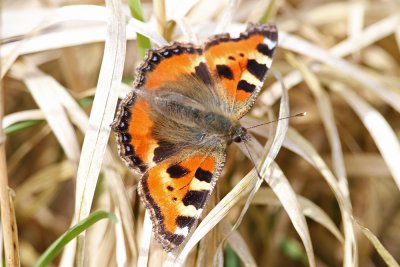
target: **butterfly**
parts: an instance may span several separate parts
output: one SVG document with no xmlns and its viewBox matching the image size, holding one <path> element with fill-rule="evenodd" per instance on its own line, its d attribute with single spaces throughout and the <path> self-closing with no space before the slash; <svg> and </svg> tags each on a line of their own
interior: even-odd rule
<svg viewBox="0 0 400 267">
<path fill-rule="evenodd" d="M 202 45 L 176 42 L 162 48 L 148 50 L 144 60 L 138 69 L 133 90 L 120 103 L 112 127 L 115 133 L 120 156 L 127 165 L 141 174 L 138 186 L 138 193 L 142 202 L 150 213 L 155 237 L 166 251 L 174 250 L 182 244 L 199 218 L 224 166 L 227 146 L 233 142 L 241 142 L 249 139 L 248 133 L 239 121 L 252 107 L 263 84 L 272 62 L 278 40 L 277 27 L 272 24 L 264 25 L 249 24 L 246 30 L 235 39 L 226 33 L 213 36 Z"/>
</svg>

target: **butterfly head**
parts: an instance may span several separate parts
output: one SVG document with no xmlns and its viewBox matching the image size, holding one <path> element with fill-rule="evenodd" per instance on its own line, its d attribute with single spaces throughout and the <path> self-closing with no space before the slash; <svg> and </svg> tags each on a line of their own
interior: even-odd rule
<svg viewBox="0 0 400 267">
<path fill-rule="evenodd" d="M 232 141 L 237 143 L 241 143 L 243 141 L 247 141 L 250 139 L 250 135 L 247 133 L 247 129 L 242 126 L 239 123 L 235 128 L 234 126 L 232 137 Z"/>
</svg>

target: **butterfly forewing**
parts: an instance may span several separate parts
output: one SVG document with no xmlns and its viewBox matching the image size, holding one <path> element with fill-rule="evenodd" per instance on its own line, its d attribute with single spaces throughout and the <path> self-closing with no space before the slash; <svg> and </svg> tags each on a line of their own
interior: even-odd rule
<svg viewBox="0 0 400 267">
<path fill-rule="evenodd" d="M 116 134 L 118 145 L 119 153 L 121 157 L 129 167 L 134 169 L 141 173 L 144 173 L 152 162 L 154 148 L 157 147 L 157 142 L 152 135 L 152 131 L 154 127 L 154 122 L 151 116 L 150 107 L 149 103 L 143 99 L 137 96 L 137 94 L 133 92 L 125 99 L 120 103 L 118 115 L 113 124 L 113 128 Z"/>
<path fill-rule="evenodd" d="M 223 92 L 218 93 L 227 99 L 225 100 L 230 103 L 230 112 L 238 119 L 242 117 L 251 107 L 255 100 L 265 80 L 268 71 L 272 63 L 272 59 L 277 45 L 278 37 L 277 30 L 274 25 L 249 25 L 246 31 L 237 38 L 231 38 L 229 34 L 218 35 L 212 38 L 205 44 L 204 53 L 208 67 L 213 76 L 216 76 L 222 86 L 215 87 L 218 90 L 223 90 Z"/>
</svg>

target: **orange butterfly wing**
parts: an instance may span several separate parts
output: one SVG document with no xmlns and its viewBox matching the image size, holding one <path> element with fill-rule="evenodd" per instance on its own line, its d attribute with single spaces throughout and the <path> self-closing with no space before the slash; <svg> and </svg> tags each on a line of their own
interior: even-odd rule
<svg viewBox="0 0 400 267">
<path fill-rule="evenodd" d="M 166 251 L 170 251 L 180 245 L 185 239 L 201 214 L 204 206 L 208 198 L 212 191 L 216 181 L 219 177 L 225 161 L 225 147 L 221 146 L 208 153 L 197 152 L 180 161 L 172 158 L 165 160 L 149 170 L 139 182 L 138 192 L 146 207 L 150 212 L 155 231 L 155 236 Z"/>
<path fill-rule="evenodd" d="M 202 51 L 199 47 L 189 44 L 176 43 L 160 49 L 148 50 L 147 54 L 142 64 L 138 69 L 134 84 L 135 90 L 124 99 L 119 105 L 117 115 L 113 123 L 112 127 L 116 135 L 118 145 L 119 153 L 121 157 L 129 167 L 143 173 L 150 167 L 169 155 L 171 151 L 174 151 L 173 144 L 164 143 L 157 140 L 153 135 L 155 119 L 152 115 L 150 103 L 144 98 L 140 96 L 140 92 L 147 93 L 163 89 L 168 84 L 175 83 L 184 75 L 196 77 L 207 75 L 207 70 L 204 71 L 205 62 L 201 63 L 203 59 L 201 55 Z"/>
<path fill-rule="evenodd" d="M 255 100 L 265 80 L 268 71 L 271 65 L 278 39 L 278 33 L 275 25 L 254 25 L 250 24 L 245 32 L 241 34 L 239 38 L 231 38 L 229 34 L 225 34 L 217 35 L 206 42 L 204 49 L 204 54 L 208 68 L 222 86 L 217 86 L 216 88 L 229 104 L 231 113 L 238 119 L 248 112 Z"/>
</svg>

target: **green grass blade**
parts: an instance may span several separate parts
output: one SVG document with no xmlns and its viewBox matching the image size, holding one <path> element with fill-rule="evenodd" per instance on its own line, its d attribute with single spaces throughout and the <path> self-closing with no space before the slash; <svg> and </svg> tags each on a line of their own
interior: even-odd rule
<svg viewBox="0 0 400 267">
<path fill-rule="evenodd" d="M 271 0 L 270 2 L 259 21 L 259 23 L 265 24 L 269 22 L 272 16 L 276 11 L 276 5 L 275 0 Z"/>
<path fill-rule="evenodd" d="M 30 120 L 26 121 L 22 121 L 11 125 L 5 128 L 4 131 L 5 134 L 12 134 L 23 130 L 37 125 L 45 121 L 43 120 Z"/>
<path fill-rule="evenodd" d="M 79 222 L 79 223 L 68 230 L 55 241 L 53 243 L 42 255 L 39 259 L 35 266 L 36 267 L 44 267 L 48 265 L 61 251 L 70 241 L 76 237 L 81 233 L 86 230 L 92 225 L 98 221 L 105 218 L 109 218 L 113 223 L 117 223 L 117 219 L 113 213 L 102 211 L 96 211 L 91 214 L 85 219 Z"/>
<path fill-rule="evenodd" d="M 140 2 L 140 0 L 128 0 L 128 3 L 132 17 L 141 21 L 144 21 L 144 19 Z M 141 55 L 142 59 L 145 55 L 146 49 L 147 49 L 151 48 L 151 44 L 150 40 L 146 37 L 138 33 L 137 34 L 137 39 L 140 57 Z"/>
</svg>

